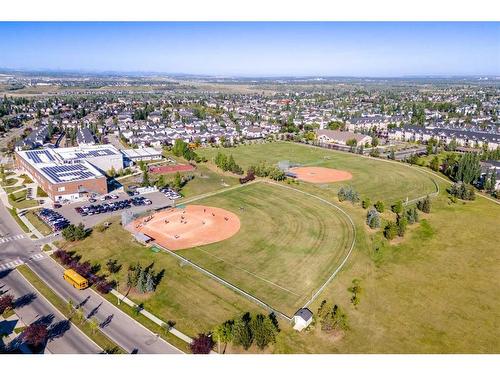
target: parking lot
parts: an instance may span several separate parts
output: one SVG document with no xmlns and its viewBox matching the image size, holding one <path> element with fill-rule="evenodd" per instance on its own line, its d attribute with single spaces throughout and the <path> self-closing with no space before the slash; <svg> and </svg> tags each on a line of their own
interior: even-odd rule
<svg viewBox="0 0 500 375">
<path fill-rule="evenodd" d="M 173 201 L 164 194 L 160 192 L 146 194 L 132 197 L 124 193 L 118 194 L 118 198 L 110 199 L 102 201 L 98 200 L 94 202 L 87 200 L 63 206 L 54 210 L 69 220 L 73 224 L 83 223 L 87 227 L 92 227 L 110 217 L 121 215 L 124 211 L 136 213 L 141 213 L 149 210 L 161 208 L 173 205 Z M 146 200 L 150 200 L 151 204 L 134 205 L 131 200 L 136 197 L 142 197 Z M 75 208 L 89 207 L 93 212 L 91 215 L 82 216 Z"/>
</svg>

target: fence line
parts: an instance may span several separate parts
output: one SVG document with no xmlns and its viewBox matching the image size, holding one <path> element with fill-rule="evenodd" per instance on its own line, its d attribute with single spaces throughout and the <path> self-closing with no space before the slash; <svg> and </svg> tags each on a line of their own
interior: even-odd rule
<svg viewBox="0 0 500 375">
<path fill-rule="evenodd" d="M 248 293 L 231 283 L 214 274 L 206 269 L 200 266 L 186 258 L 160 245 L 155 243 L 154 245 L 162 249 L 167 253 L 180 260 L 186 263 L 215 280 L 235 291 L 241 295 L 247 298 L 256 303 L 267 310 L 279 316 L 288 321 L 292 321 L 292 318 L 274 308 L 258 298 Z"/>
</svg>

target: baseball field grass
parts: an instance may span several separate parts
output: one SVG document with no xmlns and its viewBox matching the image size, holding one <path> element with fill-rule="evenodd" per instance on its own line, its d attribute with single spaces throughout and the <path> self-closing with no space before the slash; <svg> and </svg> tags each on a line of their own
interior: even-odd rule
<svg viewBox="0 0 500 375">
<path fill-rule="evenodd" d="M 181 250 L 176 252 L 258 298 L 274 308 L 289 316 L 306 303 L 313 293 L 322 285 L 345 258 L 353 242 L 354 233 L 346 217 L 334 207 L 298 191 L 291 190 L 281 186 L 261 182 L 248 185 L 193 202 L 198 204 L 223 208 L 238 215 L 241 223 L 240 231 L 225 241 L 204 246 Z"/>
<path fill-rule="evenodd" d="M 432 178 L 408 165 L 385 161 L 380 159 L 363 157 L 358 155 L 344 152 L 323 149 L 305 145 L 288 142 L 273 142 L 238 146 L 233 148 L 203 148 L 196 151 L 201 155 L 212 161 L 218 151 L 228 155 L 232 154 L 236 162 L 245 170 L 251 165 L 264 161 L 274 165 L 280 161 L 287 160 L 293 163 L 308 166 L 326 167 L 348 171 L 353 175 L 353 180 L 320 185 L 322 189 L 328 190 L 335 194 L 341 186 L 352 185 L 362 197 L 369 197 L 372 201 L 381 200 L 390 205 L 397 201 L 420 197 L 436 191 Z"/>
</svg>

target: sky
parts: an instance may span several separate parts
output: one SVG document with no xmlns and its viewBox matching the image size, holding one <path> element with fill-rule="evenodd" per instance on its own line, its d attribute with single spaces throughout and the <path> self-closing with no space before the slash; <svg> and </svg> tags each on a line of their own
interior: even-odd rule
<svg viewBox="0 0 500 375">
<path fill-rule="evenodd" d="M 152 72 L 225 76 L 337 76 L 392 77 L 412 75 L 500 75 L 500 23 L 467 23 L 341 22 L 314 23 L 290 22 L 184 22 L 94 23 L 0 22 L 0 68 L 132 72 Z"/>
</svg>

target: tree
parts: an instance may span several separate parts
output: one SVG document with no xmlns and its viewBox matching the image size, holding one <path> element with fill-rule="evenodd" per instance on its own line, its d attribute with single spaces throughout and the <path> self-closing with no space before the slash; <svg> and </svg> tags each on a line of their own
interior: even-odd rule
<svg viewBox="0 0 500 375">
<path fill-rule="evenodd" d="M 252 330 L 250 326 L 251 318 L 250 313 L 245 313 L 242 317 L 235 322 L 233 330 L 233 336 L 234 334 L 233 340 L 234 344 L 241 346 L 246 350 L 248 350 L 252 344 L 253 340 Z"/>
<path fill-rule="evenodd" d="M 214 330 L 213 335 L 214 339 L 218 342 L 218 351 L 220 355 L 220 345 L 221 343 L 225 344 L 224 353 L 226 347 L 228 343 L 232 341 L 234 336 L 233 333 L 234 321 L 232 320 L 228 320 L 223 323 L 217 326 Z"/>
<path fill-rule="evenodd" d="M 354 189 L 351 185 L 346 187 L 341 187 L 339 190 L 338 194 L 338 198 L 340 202 L 347 200 L 354 204 L 355 203 L 359 202 L 359 195 Z"/>
<path fill-rule="evenodd" d="M 474 187 L 470 185 L 468 185 L 462 182 L 458 182 L 454 184 L 447 191 L 453 196 L 460 199 L 465 200 L 474 200 L 475 198 L 475 194 Z"/>
<path fill-rule="evenodd" d="M 362 201 L 362 206 L 365 210 L 366 209 L 371 205 L 371 202 L 369 198 L 364 198 Z"/>
<path fill-rule="evenodd" d="M 193 340 L 190 344 L 190 349 L 193 354 L 209 354 L 211 351 L 214 345 L 212 338 L 208 335 L 204 333 L 200 333 L 197 337 L 193 339 Z"/>
<path fill-rule="evenodd" d="M 146 187 L 150 186 L 149 173 L 147 169 L 144 169 L 143 172 L 142 179 L 142 183 L 140 184 L 144 187 Z"/>
<path fill-rule="evenodd" d="M 379 139 L 376 137 L 375 136 L 372 140 L 371 145 L 373 147 L 377 147 L 379 144 Z"/>
<path fill-rule="evenodd" d="M 99 328 L 100 324 L 97 320 L 96 318 L 93 318 L 89 320 L 89 325 L 91 330 L 93 334 L 95 334 Z"/>
<path fill-rule="evenodd" d="M 406 217 L 398 217 L 397 222 L 398 232 L 397 230 L 398 236 L 403 237 L 406 231 L 406 228 L 408 224 L 408 221 Z"/>
<path fill-rule="evenodd" d="M 27 344 L 35 348 L 38 348 L 45 343 L 47 338 L 48 332 L 46 325 L 39 323 L 32 323 L 23 331 L 22 336 L 23 341 Z"/>
<path fill-rule="evenodd" d="M 384 203 L 381 201 L 377 201 L 374 206 L 379 213 L 383 213 L 385 209 Z"/>
<path fill-rule="evenodd" d="M 398 228 L 397 224 L 393 222 L 390 222 L 385 226 L 384 231 L 384 235 L 388 240 L 392 240 L 393 239 L 397 236 L 398 232 Z"/>
<path fill-rule="evenodd" d="M 428 196 L 425 198 L 417 202 L 417 208 L 421 211 L 425 213 L 430 213 L 431 209 L 431 202 L 429 196 Z"/>
<path fill-rule="evenodd" d="M 154 291 L 155 287 L 154 278 L 153 272 L 149 271 L 148 272 L 146 278 L 145 286 L 145 290 L 146 292 L 150 292 Z"/>
<path fill-rule="evenodd" d="M 12 308 L 13 308 L 13 306 L 14 296 L 10 294 L 4 294 L 0 296 L 0 315 L 4 313 L 6 311 Z"/>
<path fill-rule="evenodd" d="M 439 171 L 440 164 L 439 162 L 439 158 L 436 154 L 436 156 L 434 156 L 429 165 L 430 168 L 435 171 Z"/>
<path fill-rule="evenodd" d="M 357 144 L 357 140 L 353 138 L 354 139 L 350 139 L 346 141 L 346 145 L 348 146 L 355 147 Z"/>
<path fill-rule="evenodd" d="M 106 264 L 106 265 L 108 272 L 113 274 L 118 272 L 121 268 L 121 266 L 116 259 L 109 259 Z"/>
<path fill-rule="evenodd" d="M 179 190 L 182 188 L 182 179 L 180 174 L 181 173 L 177 171 L 175 175 L 174 176 L 173 185 L 174 189 Z"/>
<path fill-rule="evenodd" d="M 140 293 L 144 293 L 146 289 L 146 270 L 141 270 L 141 271 L 138 278 L 136 287 L 137 289 Z"/>
<path fill-rule="evenodd" d="M 380 216 L 377 210 L 373 208 L 368 211 L 367 216 L 366 222 L 369 227 L 373 229 L 380 227 Z"/>
<path fill-rule="evenodd" d="M 480 157 L 479 153 L 464 153 L 458 162 L 454 170 L 452 177 L 457 181 L 461 181 L 467 184 L 471 184 L 477 181 L 481 174 Z"/>
<path fill-rule="evenodd" d="M 403 205 L 401 201 L 399 201 L 394 204 L 394 205 L 391 206 L 391 210 L 399 216 L 402 213 L 403 209 Z"/>
<path fill-rule="evenodd" d="M 276 343 L 276 331 L 275 327 L 271 321 L 268 317 L 261 314 L 257 314 L 255 318 L 251 322 L 251 328 L 253 336 L 257 346 L 262 350 L 266 348 L 269 343 Z"/>
<path fill-rule="evenodd" d="M 324 300 L 318 311 L 318 315 L 320 322 L 321 330 L 326 331 L 330 331 L 338 329 L 345 330 L 348 328 L 347 319 L 346 315 L 341 308 L 341 307 L 336 304 L 332 306 Z"/>
<path fill-rule="evenodd" d="M 418 212 L 415 206 L 406 211 L 406 218 L 408 222 L 408 224 L 413 224 L 417 222 L 418 222 Z"/>
</svg>

